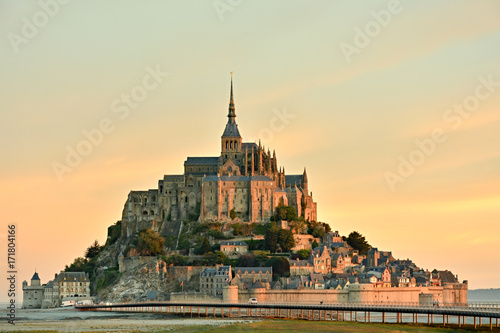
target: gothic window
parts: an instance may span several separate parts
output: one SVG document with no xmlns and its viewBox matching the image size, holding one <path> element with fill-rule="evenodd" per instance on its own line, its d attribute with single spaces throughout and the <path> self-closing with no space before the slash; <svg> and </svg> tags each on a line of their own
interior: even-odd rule
<svg viewBox="0 0 500 333">
<path fill-rule="evenodd" d="M 226 141 L 226 149 L 230 148 L 229 147 L 229 143 L 230 142 Z M 227 159 L 227 154 L 226 157 Z"/>
<path fill-rule="evenodd" d="M 233 147 L 233 141 L 230 141 L 230 149 L 234 148 Z"/>
<path fill-rule="evenodd" d="M 236 141 L 234 147 L 236 149 L 238 149 L 238 144 Z"/>
</svg>

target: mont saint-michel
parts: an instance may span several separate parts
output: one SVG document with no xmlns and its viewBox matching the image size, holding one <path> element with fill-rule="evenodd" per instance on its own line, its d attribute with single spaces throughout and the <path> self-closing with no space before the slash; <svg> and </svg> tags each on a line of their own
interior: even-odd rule
<svg viewBox="0 0 500 333">
<path fill-rule="evenodd" d="M 424 269 L 409 259 L 396 259 L 391 252 L 371 245 L 358 230 L 342 236 L 327 223 L 317 221 L 317 205 L 313 198 L 305 166 L 302 173 L 286 174 L 285 167 L 279 165 L 276 152 L 258 143 L 244 142 L 237 124 L 233 80 L 231 76 L 227 122 L 222 132 L 219 156 L 186 157 L 183 174 L 166 175 L 158 181 L 158 188 L 141 191 L 131 191 L 126 199 L 121 220 L 109 227 L 107 241 L 103 246 L 96 241 L 87 248 L 83 257 L 77 258 L 52 280 L 41 285 L 41 277 L 35 272 L 30 284 L 23 282 L 25 308 L 53 307 L 79 302 L 83 304 L 109 302 L 166 301 L 208 302 L 215 301 L 242 302 L 345 303 L 365 303 L 430 305 L 434 304 L 463 305 L 467 303 L 467 281 L 460 282 L 459 278 L 448 270 Z"/>
<path fill-rule="evenodd" d="M 306 169 L 300 174 L 286 175 L 285 168 L 278 165 L 276 151 L 271 152 L 259 143 L 244 142 L 236 122 L 236 111 L 233 94 L 233 83 L 231 78 L 230 98 L 227 123 L 221 137 L 219 157 L 188 157 L 184 164 L 184 175 L 165 175 L 158 183 L 158 188 L 145 191 L 132 191 L 129 195 L 123 211 L 123 234 L 129 236 L 140 229 L 152 226 L 152 221 L 156 221 L 157 225 L 164 227 L 171 221 L 181 221 L 192 215 L 201 222 L 210 221 L 232 221 L 235 217 L 241 222 L 269 222 L 278 205 L 292 206 L 296 214 L 306 220 L 317 221 L 317 206 L 309 189 Z"/>
</svg>

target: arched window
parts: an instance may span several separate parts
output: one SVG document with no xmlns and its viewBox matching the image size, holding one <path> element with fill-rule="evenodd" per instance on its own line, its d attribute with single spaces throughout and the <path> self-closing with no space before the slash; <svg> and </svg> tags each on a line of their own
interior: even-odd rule
<svg viewBox="0 0 500 333">
<path fill-rule="evenodd" d="M 234 148 L 233 147 L 233 141 L 230 141 L 230 149 Z"/>
<path fill-rule="evenodd" d="M 235 149 L 238 149 L 238 143 L 239 142 L 235 141 L 234 146 Z"/>
<path fill-rule="evenodd" d="M 226 149 L 230 148 L 229 147 L 229 143 L 230 142 L 226 141 Z"/>
</svg>

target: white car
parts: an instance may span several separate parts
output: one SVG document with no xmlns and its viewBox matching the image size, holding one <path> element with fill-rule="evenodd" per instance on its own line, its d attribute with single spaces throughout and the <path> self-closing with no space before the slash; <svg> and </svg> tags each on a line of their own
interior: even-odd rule
<svg viewBox="0 0 500 333">
<path fill-rule="evenodd" d="M 257 298 L 250 298 L 248 302 L 250 304 L 256 304 L 258 303 Z"/>
</svg>

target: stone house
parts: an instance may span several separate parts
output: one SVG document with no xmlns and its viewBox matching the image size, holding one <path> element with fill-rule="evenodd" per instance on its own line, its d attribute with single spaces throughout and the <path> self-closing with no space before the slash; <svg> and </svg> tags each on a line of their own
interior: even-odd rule
<svg viewBox="0 0 500 333">
<path fill-rule="evenodd" d="M 220 251 L 221 251 L 227 256 L 232 259 L 234 259 L 238 258 L 242 255 L 248 253 L 248 246 L 246 242 L 242 241 L 222 241 L 220 244 Z"/>
<path fill-rule="evenodd" d="M 301 260 L 297 258 L 296 260 L 288 259 L 290 266 L 290 276 L 297 276 L 308 275 L 314 272 L 314 267 L 312 263 L 308 260 Z"/>
<path fill-rule="evenodd" d="M 216 265 L 218 266 L 214 267 L 206 268 L 200 273 L 200 292 L 208 294 L 214 296 L 222 296 L 223 287 L 228 285 L 232 279 L 231 266 Z"/>
<path fill-rule="evenodd" d="M 313 250 L 311 255 L 313 261 L 314 273 L 318 273 L 325 274 L 331 272 L 332 266 L 332 262 L 331 264 L 332 259 L 330 255 L 330 251 L 332 251 L 327 248 L 327 246 L 319 246 Z"/>
</svg>

